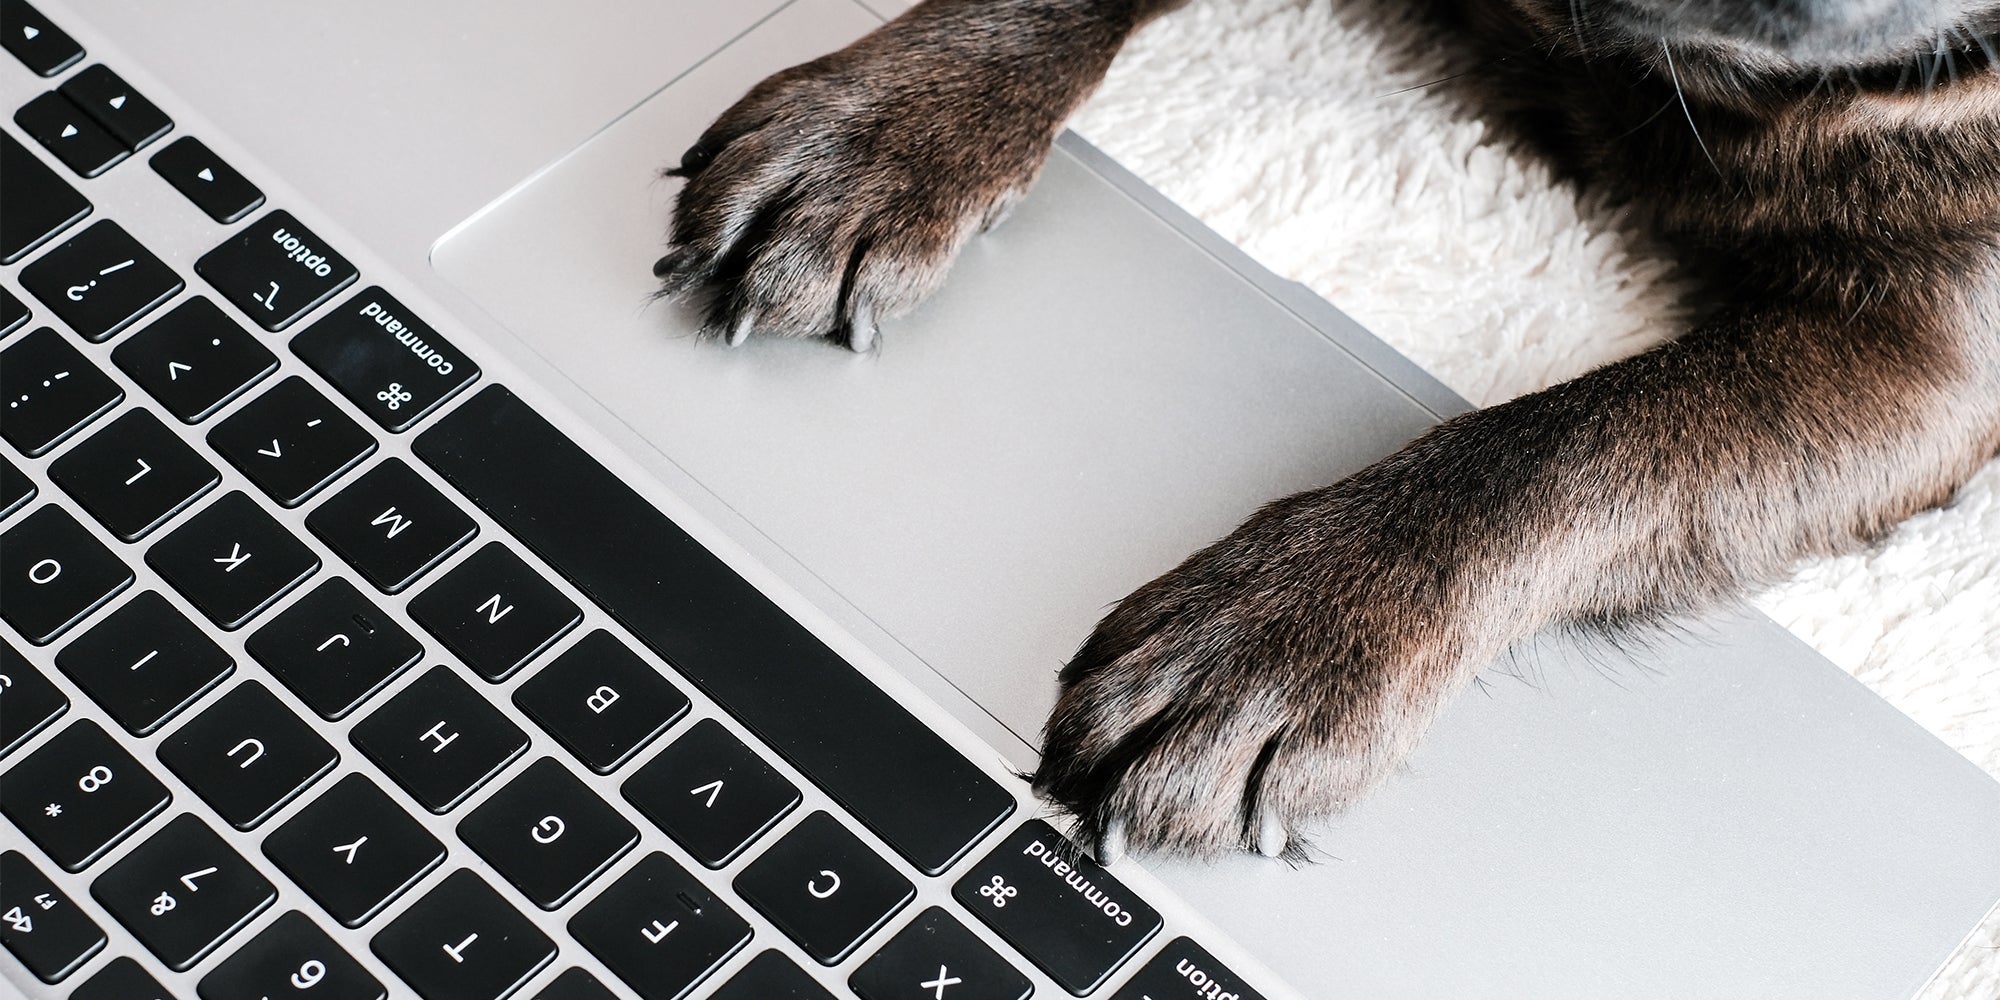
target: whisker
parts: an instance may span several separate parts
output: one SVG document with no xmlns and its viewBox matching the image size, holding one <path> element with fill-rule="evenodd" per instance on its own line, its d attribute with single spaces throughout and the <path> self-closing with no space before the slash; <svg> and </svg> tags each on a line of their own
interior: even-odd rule
<svg viewBox="0 0 2000 1000">
<path fill-rule="evenodd" d="M 1667 40 L 1663 37 L 1660 44 L 1666 59 L 1676 94 L 1697 143 L 1719 177 L 1724 175 L 1701 134 L 1685 95 Z"/>
</svg>

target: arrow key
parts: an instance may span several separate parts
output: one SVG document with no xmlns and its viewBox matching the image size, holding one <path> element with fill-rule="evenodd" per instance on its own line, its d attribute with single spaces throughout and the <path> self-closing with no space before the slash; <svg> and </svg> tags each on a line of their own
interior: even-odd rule
<svg viewBox="0 0 2000 1000">
<path fill-rule="evenodd" d="M 274 902 L 276 889 L 204 823 L 191 814 L 181 814 L 107 870 L 91 886 L 92 895 L 160 959 L 174 971 L 186 971 Z"/>
<path fill-rule="evenodd" d="M 153 169 L 177 190 L 218 223 L 231 224 L 239 221 L 264 203 L 264 195 L 258 188 L 193 136 L 183 136 L 153 156 L 150 162 Z"/>
<path fill-rule="evenodd" d="M 62 84 L 57 90 L 109 132 L 129 151 L 138 151 L 172 130 L 172 119 L 103 64 L 95 64 L 81 71 Z"/>
<path fill-rule="evenodd" d="M 0 22 L 4 22 L 4 31 L 0 31 L 0 43 L 29 69 L 43 77 L 55 76 L 82 58 L 85 51 L 72 38 L 23 0 L 7 0 L 0 7 Z"/>
<path fill-rule="evenodd" d="M 112 352 L 113 362 L 182 422 L 193 424 L 208 417 L 278 368 L 278 359 L 205 297 L 187 299 L 158 320 L 118 345 Z"/>
<path fill-rule="evenodd" d="M 289 377 L 221 422 L 208 434 L 208 442 L 274 500 L 287 508 L 300 505 L 375 451 L 377 444 L 369 433 L 298 376 Z"/>
<path fill-rule="evenodd" d="M 131 151 L 109 132 L 95 122 L 73 103 L 58 92 L 50 91 L 41 95 L 19 109 L 13 118 L 17 124 L 81 177 L 96 177 L 129 156 Z"/>
</svg>

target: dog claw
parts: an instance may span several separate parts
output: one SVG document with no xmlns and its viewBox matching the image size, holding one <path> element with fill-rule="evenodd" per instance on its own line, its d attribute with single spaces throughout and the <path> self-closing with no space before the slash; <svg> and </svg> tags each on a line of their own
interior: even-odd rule
<svg viewBox="0 0 2000 1000">
<path fill-rule="evenodd" d="M 1276 858 L 1282 855 L 1289 841 L 1289 836 L 1282 823 L 1275 816 L 1265 816 L 1260 825 L 1257 844 L 1257 851 L 1265 857 Z"/>
<path fill-rule="evenodd" d="M 1096 859 L 1100 865 L 1108 868 L 1116 864 L 1125 855 L 1127 846 L 1127 828 L 1125 820 L 1121 818 L 1114 818 L 1108 822 L 1096 849 Z"/>
<path fill-rule="evenodd" d="M 872 304 L 864 299 L 856 304 L 850 323 L 848 342 L 850 349 L 856 353 L 868 353 L 874 346 L 879 336 L 879 326 L 876 320 Z"/>
<path fill-rule="evenodd" d="M 745 311 L 738 319 L 735 325 L 727 335 L 726 342 L 729 347 L 737 347 L 746 340 L 755 327 L 757 316 L 754 311 Z"/>
</svg>

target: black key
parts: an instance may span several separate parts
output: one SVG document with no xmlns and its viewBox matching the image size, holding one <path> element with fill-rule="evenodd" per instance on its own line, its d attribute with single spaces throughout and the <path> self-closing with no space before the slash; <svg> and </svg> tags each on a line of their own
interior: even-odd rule
<svg viewBox="0 0 2000 1000">
<path fill-rule="evenodd" d="M 652 505 L 506 389 L 495 385 L 455 408 L 414 442 L 417 454 L 533 550 L 925 873 L 942 872 L 1017 808 L 1009 792 L 682 531 Z M 617 525 L 616 544 L 606 544 L 606 524 Z"/>
<path fill-rule="evenodd" d="M 245 831 L 258 825 L 338 764 L 338 752 L 254 679 L 231 690 L 160 744 L 158 758 L 234 827 Z"/>
<path fill-rule="evenodd" d="M 84 50 L 75 41 L 24 0 L 4 0 L 0 5 L 0 24 L 4 24 L 4 32 L 0 32 L 0 41 L 8 51 L 39 76 L 53 77 L 83 58 Z"/>
<path fill-rule="evenodd" d="M 1088 995 L 1162 927 L 1160 914 L 1044 822 L 1036 819 L 1018 829 L 962 877 L 954 887 L 953 896 L 983 922 L 1077 997 Z"/>
<path fill-rule="evenodd" d="M 834 1000 L 833 996 L 815 982 L 796 965 L 775 949 L 762 953 L 747 964 L 709 999 L 712 1000 Z"/>
<path fill-rule="evenodd" d="M 0 264 L 11 264 L 90 214 L 90 201 L 8 134 L 0 134 L 0 176 L 6 176 L 6 184 L 0 187 Z"/>
<path fill-rule="evenodd" d="M 1220 1000 L 1227 997 L 1236 1000 L 1264 1000 L 1262 994 L 1244 984 L 1240 978 L 1189 938 L 1181 937 L 1171 942 L 1115 994 L 1112 1000 Z"/>
<path fill-rule="evenodd" d="M 44 983 L 56 983 L 66 978 L 107 944 L 105 933 L 24 855 L 11 849 L 0 856 L 0 943 Z"/>
<path fill-rule="evenodd" d="M 92 209 L 91 203 L 10 135 L 0 134 L 0 174 L 6 177 L 6 184 L 0 187 L 0 264 L 11 264 L 88 215 Z"/>
<path fill-rule="evenodd" d="M 799 804 L 801 797 L 797 789 L 713 719 L 699 721 L 623 784 L 621 791 L 630 802 L 699 861 L 711 868 L 722 868 Z"/>
<path fill-rule="evenodd" d="M 459 823 L 458 835 L 533 903 L 546 911 L 560 907 L 638 842 L 638 830 L 553 758 L 545 757 L 531 764 Z"/>
<path fill-rule="evenodd" d="M 0 287 L 0 337 L 4 337 L 25 325 L 31 315 L 29 308 L 10 292 Z M 9 184 L 14 183 L 10 175 Z"/>
<path fill-rule="evenodd" d="M 81 336 L 94 343 L 106 340 L 186 287 L 180 276 L 136 241 L 116 223 L 107 219 L 97 222 L 21 270 L 21 284 Z"/>
<path fill-rule="evenodd" d="M 4 456 L 0 456 L 0 519 L 10 516 L 31 501 L 40 492 L 34 481 Z"/>
<path fill-rule="evenodd" d="M 290 911 L 282 915 L 201 979 L 197 989 L 202 1000 L 267 1000 L 298 997 L 313 1000 L 381 1000 L 388 995 L 381 984 L 300 911 Z"/>
<path fill-rule="evenodd" d="M 0 615 L 36 646 L 48 643 L 131 585 L 135 578 L 131 570 L 67 512 L 49 504 L 31 514 L 0 536 Z"/>
<path fill-rule="evenodd" d="M 535 1000 L 616 1000 L 616 996 L 588 971 L 580 967 L 573 967 L 566 970 L 537 994 Z"/>
<path fill-rule="evenodd" d="M 79 872 L 166 807 L 171 796 L 165 787 L 90 719 L 76 721 L 0 777 L 0 811 L 67 871 Z"/>
<path fill-rule="evenodd" d="M 447 666 L 434 667 L 353 728 L 351 738 L 355 745 L 431 812 L 441 814 L 453 808 L 525 750 L 529 742 L 525 734 Z"/>
<path fill-rule="evenodd" d="M 1026 1000 L 1034 990 L 1030 981 L 945 911 L 933 905 L 855 971 L 849 985 L 864 1000 L 904 1000 L 908 998 L 946 996 L 954 1000 Z"/>
<path fill-rule="evenodd" d="M 568 931 L 644 1000 L 678 1000 L 751 940 L 750 925 L 664 854 L 656 853 L 645 858 L 569 920 Z"/>
<path fill-rule="evenodd" d="M 476 523 L 399 458 L 390 458 L 361 476 L 315 510 L 308 518 L 306 526 L 385 593 L 398 593 L 476 535 Z"/>
<path fill-rule="evenodd" d="M 68 698 L 29 661 L 9 643 L 0 640 L 0 757 L 8 755 L 62 715 L 69 706 Z"/>
<path fill-rule="evenodd" d="M 583 638 L 515 691 L 513 702 L 591 770 L 604 775 L 617 769 L 689 710 L 689 699 L 608 631 L 598 630 Z"/>
<path fill-rule="evenodd" d="M 158 592 L 146 591 L 120 607 L 62 650 L 56 658 L 57 665 L 123 727 L 137 735 L 148 735 L 230 675 L 235 668 L 232 658 Z"/>
<path fill-rule="evenodd" d="M 135 960 L 127 956 L 121 956 L 113 959 L 71 993 L 70 1000 L 172 1000 L 172 995 Z"/>
<path fill-rule="evenodd" d="M 736 891 L 779 926 L 813 958 L 828 966 L 840 962 L 916 895 L 911 881 L 824 811 L 812 813 L 734 879 Z"/>
<path fill-rule="evenodd" d="M 278 368 L 278 358 L 205 297 L 189 298 L 164 316 L 116 347 L 111 354 L 115 364 L 184 423 L 200 422 Z"/>
<path fill-rule="evenodd" d="M 233 224 L 264 203 L 264 194 L 243 176 L 193 136 L 183 136 L 152 157 L 151 166 L 176 189 L 218 223 Z"/>
<path fill-rule="evenodd" d="M 581 612 L 572 602 L 502 543 L 494 541 L 478 550 L 409 602 L 410 614 L 480 676 L 490 681 L 503 680 L 552 645 L 581 621 Z"/>
<path fill-rule="evenodd" d="M 292 340 L 291 350 L 385 428 L 394 432 L 404 431 L 478 377 L 480 368 L 379 287 L 369 287 Z"/>
<path fill-rule="evenodd" d="M 378 446 L 371 434 L 298 376 L 288 377 L 213 428 L 207 442 L 277 502 L 287 508 L 298 506 L 374 452 Z"/>
<path fill-rule="evenodd" d="M 221 477 L 213 467 L 150 412 L 134 408 L 102 428 L 50 464 L 50 478 L 88 510 L 108 530 L 124 541 L 137 541 L 218 485 Z"/>
<path fill-rule="evenodd" d="M 340 719 L 422 658 L 422 646 L 392 619 L 380 611 L 346 579 L 333 576 L 251 635 L 246 644 L 247 651 L 312 709 L 328 720 Z"/>
<path fill-rule="evenodd" d="M 74 172 L 86 178 L 95 177 L 130 156 L 132 152 L 60 93 L 52 91 L 42 94 L 18 110 L 14 117 L 16 124 L 50 151 Z"/>
<path fill-rule="evenodd" d="M 194 270 L 267 331 L 281 331 L 358 278 L 356 268 L 285 211 L 273 211 L 200 259 Z"/>
<path fill-rule="evenodd" d="M 173 127 L 173 121 L 153 103 L 103 64 L 95 64 L 77 73 L 57 89 L 106 130 L 128 150 L 136 152 L 168 133 Z"/>
<path fill-rule="evenodd" d="M 320 559 L 244 493 L 235 490 L 198 512 L 148 550 L 146 561 L 221 628 L 232 630 L 240 627 L 317 572 Z"/>
<path fill-rule="evenodd" d="M 497 1000 L 511 994 L 555 958 L 557 946 L 475 874 L 463 869 L 452 873 L 372 939 L 371 949 L 425 1000 Z"/>
<path fill-rule="evenodd" d="M 92 884 L 92 895 L 166 965 L 177 972 L 187 970 L 274 902 L 276 889 L 204 823 L 192 815 L 182 813 L 100 875 Z"/>
<path fill-rule="evenodd" d="M 43 326 L 7 347 L 0 355 L 0 393 L 7 401 L 7 409 L 0 413 L 0 436 L 29 457 L 41 456 L 89 422 L 107 412 L 125 397 L 121 389 L 52 329 Z"/>
<path fill-rule="evenodd" d="M 357 927 L 372 918 L 443 861 L 446 847 L 364 775 L 351 772 L 268 836 L 262 849 L 273 862 L 344 926 Z"/>
</svg>

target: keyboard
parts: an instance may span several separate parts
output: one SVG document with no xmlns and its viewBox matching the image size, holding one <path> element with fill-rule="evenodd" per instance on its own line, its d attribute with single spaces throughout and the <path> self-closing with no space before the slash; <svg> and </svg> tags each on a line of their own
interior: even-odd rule
<svg viewBox="0 0 2000 1000">
<path fill-rule="evenodd" d="M 594 998 L 1021 1000 L 1036 995 L 1152 1000 L 1260 997 L 1183 927 L 1037 817 L 1025 784 L 991 754 L 977 761 L 746 581 L 489 368 L 471 337 L 440 329 L 336 244 L 328 221 L 177 125 L 173 101 L 141 90 L 27 2 L 0 0 L 0 41 L 39 88 L 0 130 L 0 438 L 0 943 L 6 980 L 41 996 L 468 1000 Z M 186 222 L 163 251 L 160 219 Z"/>
</svg>

